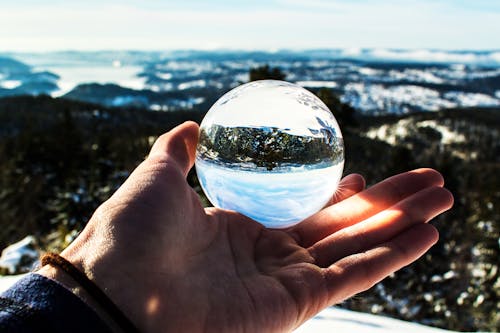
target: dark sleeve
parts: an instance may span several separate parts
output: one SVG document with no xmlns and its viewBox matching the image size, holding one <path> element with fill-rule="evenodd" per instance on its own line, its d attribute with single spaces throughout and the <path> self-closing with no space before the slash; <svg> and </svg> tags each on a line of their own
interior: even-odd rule
<svg viewBox="0 0 500 333">
<path fill-rule="evenodd" d="M 56 282 L 38 274 L 29 274 L 21 279 L 12 287 L 0 295 L 0 332 L 24 332 L 28 333 L 39 332 L 49 332 L 53 333 L 66 332 L 98 332 L 111 333 L 110 329 L 90 307 L 74 294 Z"/>
</svg>

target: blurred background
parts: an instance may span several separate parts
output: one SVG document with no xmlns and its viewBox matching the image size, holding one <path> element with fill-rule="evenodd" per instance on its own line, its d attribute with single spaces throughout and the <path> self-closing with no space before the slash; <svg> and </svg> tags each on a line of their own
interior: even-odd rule
<svg viewBox="0 0 500 333">
<path fill-rule="evenodd" d="M 230 89 L 250 80 L 270 78 L 293 81 L 317 94 L 330 108 L 343 130 L 346 148 L 346 173 L 361 172 L 370 185 L 398 172 L 418 167 L 432 167 L 442 172 L 455 198 L 455 208 L 431 222 L 440 230 L 441 240 L 424 257 L 365 292 L 340 305 L 347 308 L 459 331 L 500 331 L 500 139 L 500 2 L 487 0 L 353 1 L 300 0 L 208 1 L 195 0 L 173 1 L 135 0 L 78 2 L 19 0 L 12 2 L 2 1 L 0 16 L 0 215 L 0 274 L 17 274 L 31 269 L 41 251 L 60 250 L 75 238 L 100 202 L 106 200 L 145 156 L 157 136 L 186 120 L 200 121 L 215 100 Z M 188 178 L 207 206 L 193 170 Z"/>
</svg>

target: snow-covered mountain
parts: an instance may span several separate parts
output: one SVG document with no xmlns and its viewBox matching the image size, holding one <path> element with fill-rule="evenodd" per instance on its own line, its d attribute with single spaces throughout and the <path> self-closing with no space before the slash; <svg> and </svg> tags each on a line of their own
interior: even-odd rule
<svg viewBox="0 0 500 333">
<path fill-rule="evenodd" d="M 29 53 L 11 53 L 0 56 L 0 96 L 27 94 L 49 94 L 111 106 L 135 106 L 156 111 L 197 108 L 205 111 L 216 98 L 226 91 L 248 80 L 248 73 L 251 68 L 268 64 L 285 72 L 288 80 L 312 89 L 325 87 L 335 90 L 343 101 L 364 112 L 372 114 L 401 113 L 416 111 L 433 111 L 444 108 L 484 106 L 500 106 L 500 51 L 387 50 L 383 49 L 336 49 L 323 50 L 263 52 L 235 51 L 196 51 L 136 52 L 132 51 Z"/>
</svg>

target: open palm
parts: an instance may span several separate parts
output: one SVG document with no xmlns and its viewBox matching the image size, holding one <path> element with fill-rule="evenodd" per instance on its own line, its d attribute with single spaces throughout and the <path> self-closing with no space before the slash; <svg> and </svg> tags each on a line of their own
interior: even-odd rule
<svg viewBox="0 0 500 333">
<path fill-rule="evenodd" d="M 324 209 L 296 226 L 282 230 L 268 229 L 238 213 L 214 208 L 203 209 L 195 192 L 188 185 L 184 178 L 193 164 L 198 128 L 195 123 L 185 123 L 160 138 L 155 144 L 147 160 L 140 165 L 118 191 L 98 209 L 80 236 L 62 254 L 91 277 L 143 332 L 284 332 L 292 330 L 324 308 L 366 289 L 398 269 L 414 261 L 435 243 L 438 237 L 436 229 L 425 222 L 451 207 L 453 198 L 443 187 L 443 179 L 435 170 L 421 169 L 392 177 L 366 190 L 362 176 L 350 175 L 340 183 L 340 191 Z"/>
</svg>

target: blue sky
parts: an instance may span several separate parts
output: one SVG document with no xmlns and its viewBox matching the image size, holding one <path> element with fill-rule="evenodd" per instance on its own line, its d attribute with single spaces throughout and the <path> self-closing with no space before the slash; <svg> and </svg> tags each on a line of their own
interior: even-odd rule
<svg viewBox="0 0 500 333">
<path fill-rule="evenodd" d="M 418 48 L 485 50 L 500 49 L 500 0 L 387 0 L 257 0 L 233 1 L 217 0 L 213 1 L 193 0 L 172 1 L 150 0 L 115 0 L 107 1 L 89 0 L 80 2 L 55 0 L 1 0 L 0 19 L 0 51 L 96 50 L 117 49 L 163 50 L 193 48 L 198 49 L 257 49 L 270 50 L 283 48 L 294 49 L 321 48 Z"/>
</svg>

